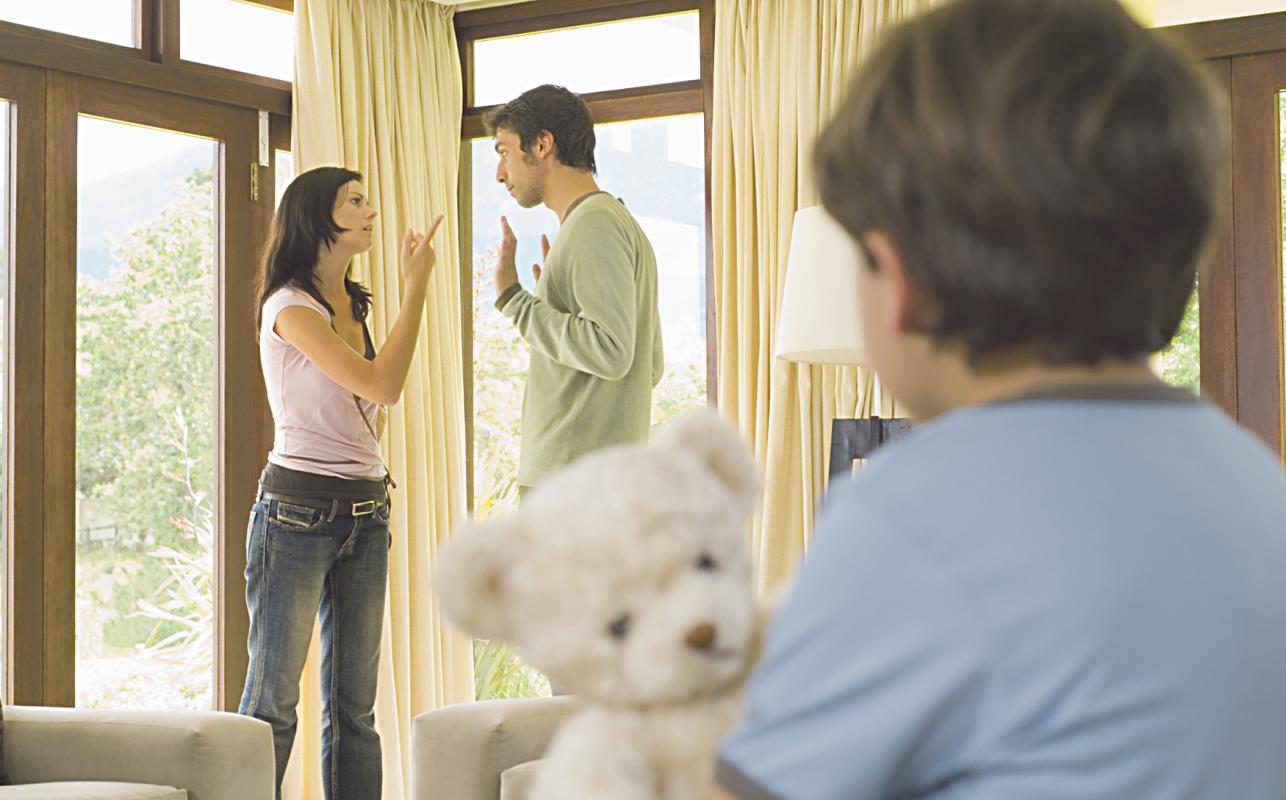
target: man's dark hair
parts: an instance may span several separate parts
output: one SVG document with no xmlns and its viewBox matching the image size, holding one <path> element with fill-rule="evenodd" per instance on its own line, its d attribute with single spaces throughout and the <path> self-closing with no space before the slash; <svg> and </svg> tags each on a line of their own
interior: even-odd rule
<svg viewBox="0 0 1286 800">
<path fill-rule="evenodd" d="M 596 174 L 594 124 L 588 106 L 581 97 L 563 87 L 547 84 L 528 90 L 510 102 L 493 108 L 484 115 L 483 122 L 488 135 L 493 135 L 499 127 L 511 131 L 520 138 L 522 150 L 528 153 L 542 131 L 547 131 L 553 136 L 557 158 L 566 166 Z"/>
<path fill-rule="evenodd" d="M 1142 28 L 1112 0 L 959 0 L 894 29 L 856 73 L 844 103 L 817 143 L 816 168 L 823 204 L 856 240 L 875 229 L 889 235 L 903 256 L 910 281 L 923 302 L 912 310 L 912 326 L 939 342 L 959 342 L 974 365 L 992 356 L 1028 352 L 1051 364 L 1095 364 L 1106 358 L 1134 359 L 1161 349 L 1177 331 L 1217 216 L 1226 156 L 1225 103 L 1201 68 L 1158 34 Z"/>
</svg>

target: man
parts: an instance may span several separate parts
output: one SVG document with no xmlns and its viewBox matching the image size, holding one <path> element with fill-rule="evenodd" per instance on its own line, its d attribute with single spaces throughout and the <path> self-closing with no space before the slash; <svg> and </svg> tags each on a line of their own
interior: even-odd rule
<svg viewBox="0 0 1286 800">
<path fill-rule="evenodd" d="M 657 299 L 657 274 L 654 251 L 640 226 L 620 201 L 600 189 L 595 180 L 595 133 L 588 107 L 581 98 L 562 87 L 543 85 L 488 113 L 484 121 L 499 157 L 496 177 L 526 209 L 542 203 L 559 217 L 561 228 L 552 247 L 544 240 L 545 266 L 534 268 L 537 288 L 529 293 L 519 285 L 515 261 L 517 241 L 505 218 L 501 218 L 503 241 L 495 272 L 496 304 L 532 349 L 522 412 L 522 438 L 518 484 L 522 495 L 549 473 L 585 453 L 608 445 L 647 440 L 650 423 L 652 389 L 660 380 L 664 365 Z"/>
<path fill-rule="evenodd" d="M 1175 334 L 1217 213 L 1225 152 L 1224 110 L 1202 71 L 1108 0 L 958 0 L 894 30 L 862 68 L 815 153 L 822 201 L 861 247 L 859 312 L 871 358 L 884 383 L 924 424 L 876 458 L 853 484 L 837 489 L 748 689 L 746 718 L 721 750 L 719 797 L 819 800 L 897 798 L 1113 800 L 1282 798 L 1286 783 L 1286 484 L 1278 456 L 1197 398 L 1159 383 L 1145 362 Z"/>
</svg>

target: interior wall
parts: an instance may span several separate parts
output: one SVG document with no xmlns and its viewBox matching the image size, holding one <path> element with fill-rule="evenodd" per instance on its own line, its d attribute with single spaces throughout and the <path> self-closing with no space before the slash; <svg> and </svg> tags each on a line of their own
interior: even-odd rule
<svg viewBox="0 0 1286 800">
<path fill-rule="evenodd" d="M 1286 11 L 1286 0 L 1139 0 L 1153 5 L 1153 20 L 1156 25 L 1171 25 L 1266 13 Z"/>
</svg>

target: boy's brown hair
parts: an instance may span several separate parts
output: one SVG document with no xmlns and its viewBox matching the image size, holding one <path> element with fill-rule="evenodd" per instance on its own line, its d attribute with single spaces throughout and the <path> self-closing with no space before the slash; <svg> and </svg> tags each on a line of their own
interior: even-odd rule
<svg viewBox="0 0 1286 800">
<path fill-rule="evenodd" d="M 975 365 L 997 354 L 1030 353 L 1047 362 L 1093 364 L 1105 358 L 1134 359 L 1163 348 L 1180 323 L 1219 208 L 1227 139 L 1223 101 L 1203 71 L 1159 34 L 1142 28 L 1112 0 L 959 0 L 893 29 L 855 75 L 846 99 L 817 144 L 816 167 L 823 203 L 856 240 L 872 230 L 884 231 L 900 250 L 918 298 L 912 325 L 938 342 L 959 342 Z"/>
</svg>

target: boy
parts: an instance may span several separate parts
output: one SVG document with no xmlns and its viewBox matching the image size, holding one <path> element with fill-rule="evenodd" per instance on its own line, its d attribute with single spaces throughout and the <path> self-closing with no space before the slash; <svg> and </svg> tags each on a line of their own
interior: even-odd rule
<svg viewBox="0 0 1286 800">
<path fill-rule="evenodd" d="M 860 245 L 860 311 L 870 355 L 883 382 L 923 424 L 835 494 L 748 690 L 746 719 L 721 750 L 719 797 L 837 800 L 841 798 L 1280 799 L 1286 781 L 1286 484 L 1278 458 L 1211 407 L 1156 380 L 1145 361 L 1175 334 L 1214 222 L 1226 153 L 1222 107 L 1197 66 L 1108 0 L 960 0 L 895 29 L 860 70 L 845 103 L 818 143 L 816 158 L 823 203 Z"/>
</svg>

